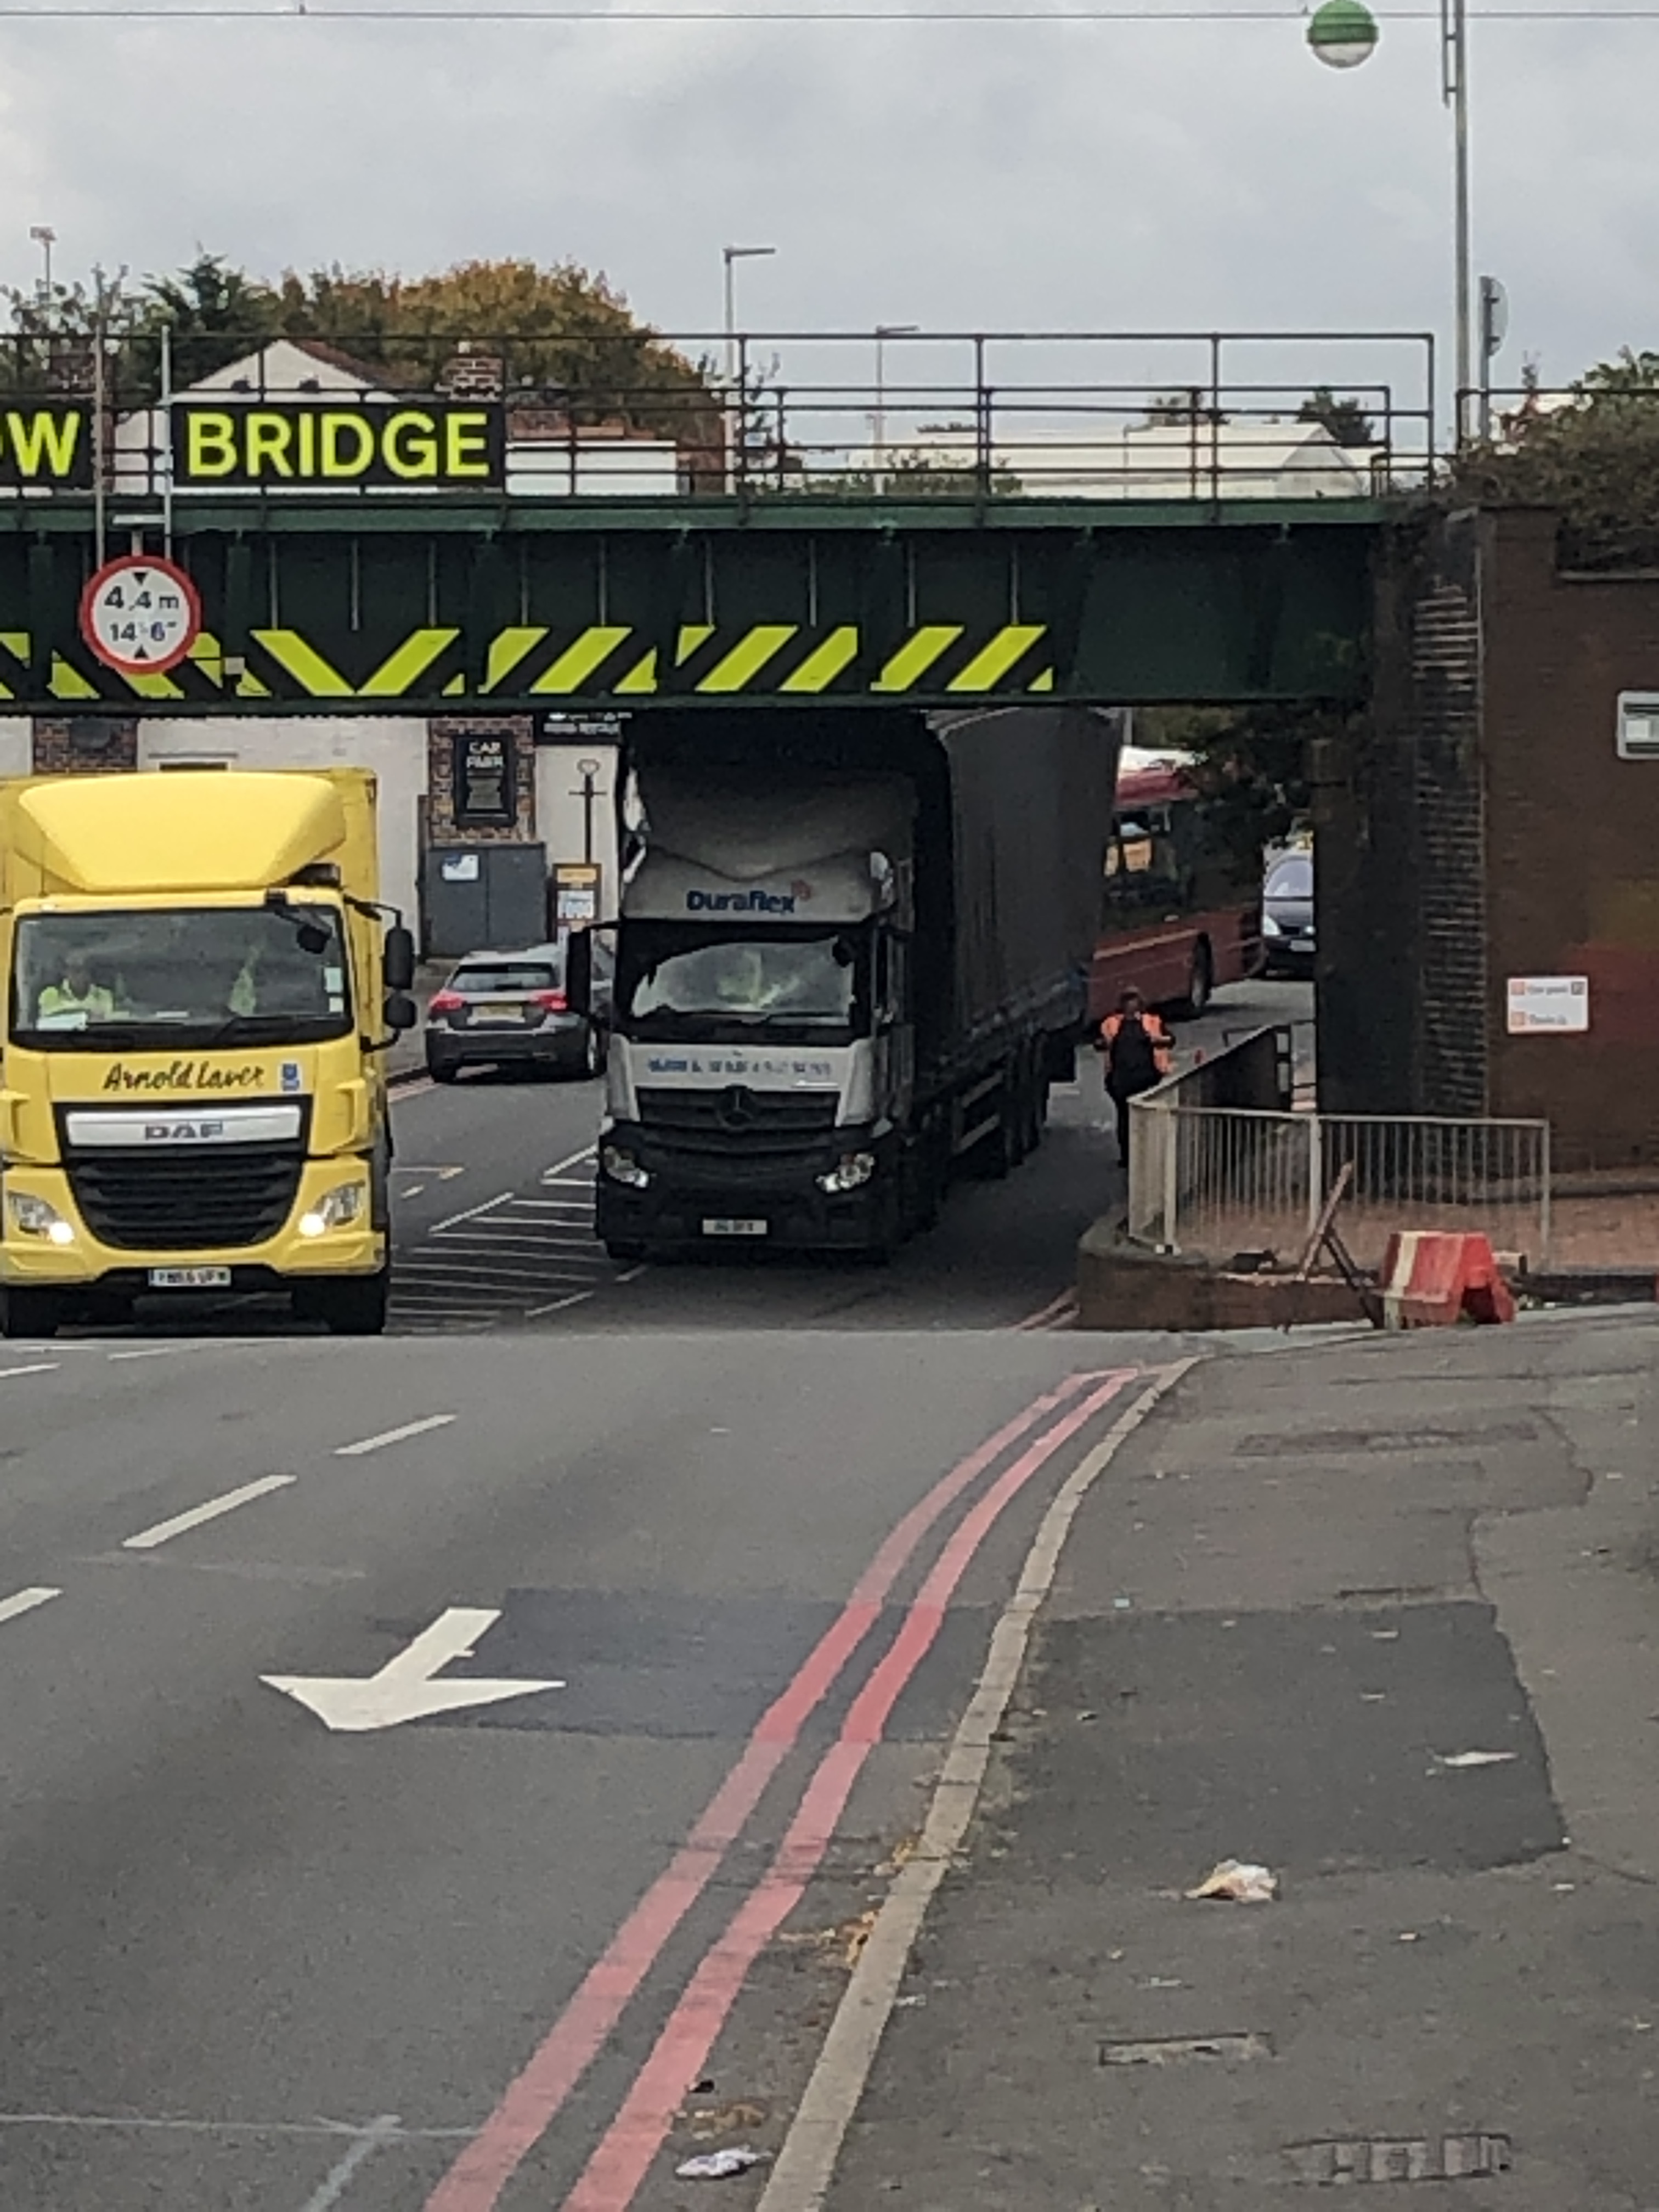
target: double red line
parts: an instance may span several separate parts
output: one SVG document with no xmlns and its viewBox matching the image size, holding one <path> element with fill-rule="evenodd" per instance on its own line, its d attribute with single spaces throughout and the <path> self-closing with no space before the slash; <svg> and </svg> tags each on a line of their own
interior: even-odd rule
<svg viewBox="0 0 1659 2212">
<path fill-rule="evenodd" d="M 697 1968 L 568 2199 L 564 2212 L 625 2212 L 713 2047 L 757 1956 L 799 1899 L 824 1856 L 853 1787 L 903 1689 L 933 1644 L 961 1577 L 1004 1510 L 1049 1460 L 1133 1379 L 1133 1370 L 1073 1375 L 1028 1406 L 945 1474 L 888 1534 L 831 1626 L 757 1725 L 735 1765 L 676 1855 L 623 1923 L 530 2059 L 426 2202 L 425 2212 L 493 2212 L 507 2182 L 548 2129 L 751 1816 L 772 1779 L 880 1616 L 893 1587 L 932 1528 L 957 1498 L 1024 1437 L 1031 1439 L 956 1525 L 809 1782 L 776 1855 Z"/>
</svg>

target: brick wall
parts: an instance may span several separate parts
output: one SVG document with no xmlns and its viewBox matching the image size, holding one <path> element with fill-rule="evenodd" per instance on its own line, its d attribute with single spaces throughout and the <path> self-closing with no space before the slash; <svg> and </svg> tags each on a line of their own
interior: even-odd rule
<svg viewBox="0 0 1659 2212">
<path fill-rule="evenodd" d="M 1577 576 L 1559 569 L 1557 519 L 1541 512 L 1496 511 L 1427 518 L 1388 533 L 1375 577 L 1372 691 L 1367 711 L 1313 761 L 1318 848 L 1320 1097 L 1327 1110 L 1540 1117 L 1551 1121 L 1556 1164 L 1568 1170 L 1659 1166 L 1659 763 L 1619 759 L 1614 718 L 1620 690 L 1659 690 L 1659 575 Z M 1506 982 L 1513 975 L 1588 975 L 1590 1033 L 1511 1038 L 1506 1028 Z"/>
<path fill-rule="evenodd" d="M 1482 769 L 1482 627 L 1480 517 L 1468 512 L 1445 518 L 1435 534 L 1435 568 L 1416 596 L 1413 612 L 1412 670 L 1415 704 L 1412 751 L 1415 897 L 1419 938 L 1414 1091 L 1421 1113 L 1478 1117 L 1487 1110 L 1487 987 L 1485 812 Z"/>
<path fill-rule="evenodd" d="M 1602 1168 L 1659 1164 L 1659 762 L 1620 760 L 1616 748 L 1616 697 L 1621 690 L 1659 690 L 1659 578 L 1651 574 L 1577 577 L 1558 569 L 1556 518 L 1547 514 L 1503 513 L 1486 517 L 1485 748 L 1492 1110 L 1551 1119 L 1558 1161 L 1569 1167 Z M 1509 975 L 1573 974 L 1590 978 L 1590 1034 L 1510 1038 L 1505 1031 L 1504 984 Z"/>
<path fill-rule="evenodd" d="M 533 717 L 509 715 L 489 718 L 477 716 L 434 717 L 428 722 L 428 766 L 427 838 L 428 844 L 513 842 L 535 841 L 535 745 Z M 513 826 L 463 827 L 456 823 L 454 780 L 455 736 L 469 732 L 501 734 L 512 741 L 516 819 Z"/>
<path fill-rule="evenodd" d="M 1420 965 L 1413 770 L 1418 708 L 1413 653 L 1416 602 L 1432 568 L 1429 526 L 1399 527 L 1380 541 L 1374 559 L 1370 698 L 1340 736 L 1316 744 L 1310 763 L 1316 842 L 1318 1087 L 1321 1103 L 1328 1111 L 1401 1113 L 1415 1110 L 1418 1091 L 1418 1013 Z"/>
<path fill-rule="evenodd" d="M 33 767 L 35 774 L 107 773 L 136 770 L 137 759 L 137 722 L 134 717 L 82 716 L 59 719 L 35 718 L 33 727 Z"/>
</svg>

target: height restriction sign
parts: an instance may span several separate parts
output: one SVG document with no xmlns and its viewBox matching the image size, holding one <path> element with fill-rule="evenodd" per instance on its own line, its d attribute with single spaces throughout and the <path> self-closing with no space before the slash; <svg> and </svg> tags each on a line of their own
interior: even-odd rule
<svg viewBox="0 0 1659 2212">
<path fill-rule="evenodd" d="M 125 674 L 163 673 L 186 657 L 202 629 L 200 597 L 191 578 L 174 563 L 153 556 L 128 555 L 105 563 L 88 581 L 80 603 L 80 629 L 88 647 L 106 665 Z"/>
</svg>

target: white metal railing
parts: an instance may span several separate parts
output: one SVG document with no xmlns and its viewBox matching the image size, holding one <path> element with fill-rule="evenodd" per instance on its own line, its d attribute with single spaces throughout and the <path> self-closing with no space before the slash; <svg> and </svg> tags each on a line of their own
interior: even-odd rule
<svg viewBox="0 0 1659 2212">
<path fill-rule="evenodd" d="M 1485 1234 L 1496 1250 L 1522 1255 L 1534 1269 L 1547 1262 L 1551 1230 L 1550 1132 L 1547 1121 L 1290 1113 L 1182 1105 L 1152 1094 L 1133 1102 L 1127 1228 L 1131 1237 L 1158 1248 L 1224 1260 L 1236 1254 L 1268 1250 L 1295 1265 L 1316 1233 L 1326 1198 L 1349 1170 L 1336 1222 L 1343 1241 L 1361 1267 L 1375 1267 L 1395 1229 L 1450 1229 Z"/>
</svg>

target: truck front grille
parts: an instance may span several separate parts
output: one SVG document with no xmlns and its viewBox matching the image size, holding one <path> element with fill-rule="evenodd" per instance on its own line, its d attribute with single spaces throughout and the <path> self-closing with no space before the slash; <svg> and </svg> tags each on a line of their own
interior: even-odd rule
<svg viewBox="0 0 1659 2212">
<path fill-rule="evenodd" d="M 260 1243 L 280 1231 L 294 1207 L 304 1162 L 300 1146 L 225 1146 L 185 1147 L 173 1152 L 71 1152 L 65 1163 L 76 1206 L 91 1234 L 114 1249 L 143 1251 L 231 1248 Z"/>
<path fill-rule="evenodd" d="M 729 1154 L 736 1148 L 769 1154 L 815 1151 L 835 1127 L 840 1095 L 834 1090 L 768 1091 L 732 1085 L 720 1089 L 642 1088 L 636 1093 L 641 1127 L 653 1138 L 667 1139 L 674 1150 Z"/>
</svg>

